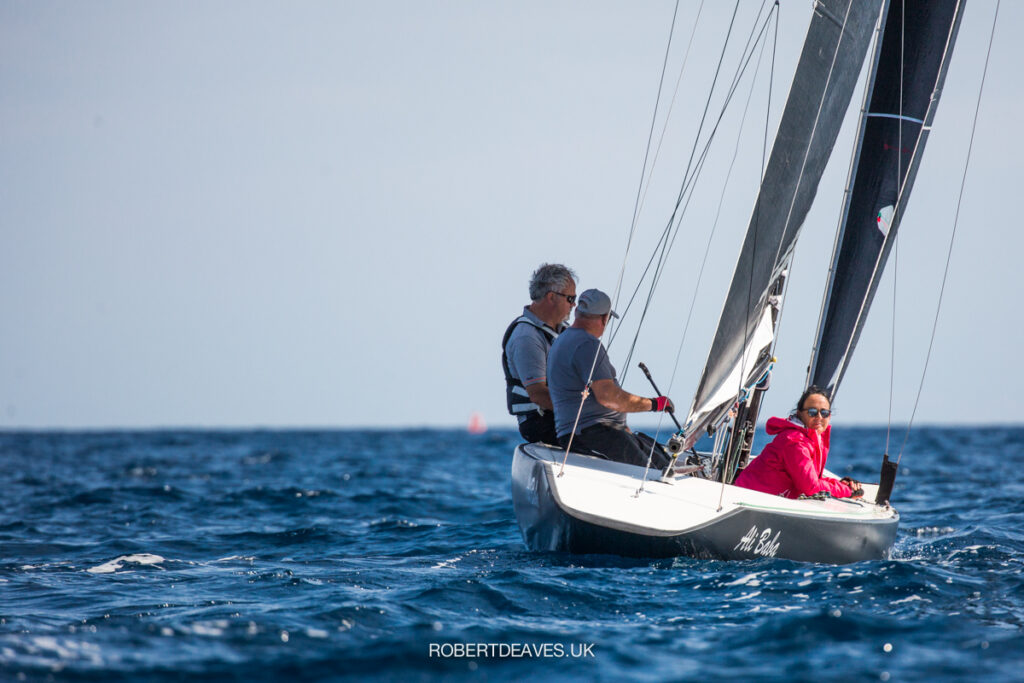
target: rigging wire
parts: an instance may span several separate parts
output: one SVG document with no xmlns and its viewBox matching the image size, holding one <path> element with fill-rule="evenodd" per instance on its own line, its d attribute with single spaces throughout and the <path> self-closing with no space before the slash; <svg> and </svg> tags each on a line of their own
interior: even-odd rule
<svg viewBox="0 0 1024 683">
<path fill-rule="evenodd" d="M 622 314 L 623 318 L 628 311 L 658 251 L 675 221 L 692 166 L 694 157 L 704 125 L 713 94 L 716 86 L 733 28 L 740 1 L 735 4 L 727 33 L 704 108 L 703 113 L 684 174 L 683 186 L 680 191 L 675 207 L 647 265 L 634 293 Z M 618 294 L 620 290 L 622 279 L 620 275 L 620 283 L 616 289 L 616 306 L 618 302 Z M 616 335 L 612 335 L 609 342 L 610 347 Z M 628 371 L 628 361 L 624 367 L 624 373 Z M 643 324 L 642 318 L 639 326 Z M 625 266 L 624 261 L 623 270 Z"/>
<path fill-rule="evenodd" d="M 854 146 L 851 156 L 845 189 L 843 195 L 843 208 L 839 213 L 832 250 L 832 258 L 828 271 L 813 344 L 804 385 L 805 389 L 811 385 L 820 370 L 819 366 L 825 340 L 825 326 L 830 312 L 838 264 L 849 218 L 851 197 L 858 170 L 863 143 L 862 141 Z M 862 98 L 859 128 L 861 137 L 865 133 L 871 108 L 872 96 L 880 59 L 881 47 L 889 9 L 888 2 L 883 2 L 875 27 L 869 54 L 874 55 L 872 69 L 873 75 L 868 78 Z M 848 345 L 829 381 L 831 385 L 830 401 L 835 404 L 839 383 L 845 371 L 845 364 L 850 351 Z"/>
<path fill-rule="evenodd" d="M 732 85 L 715 126 L 710 137 L 705 146 L 698 166 L 697 175 L 702 169 L 707 155 L 710 150 L 710 146 L 713 138 L 724 116 L 726 107 L 728 106 L 742 77 L 749 65 L 749 62 L 758 43 L 761 43 L 761 52 L 758 57 L 757 67 L 752 80 L 756 81 L 756 76 L 760 69 L 765 43 L 760 41 L 762 41 L 769 22 L 774 14 L 776 19 L 775 28 L 771 74 L 769 84 L 768 102 L 766 111 L 770 112 L 771 94 L 770 90 L 773 85 L 774 69 L 774 63 L 777 45 L 778 35 L 778 12 L 779 4 L 778 0 L 774 0 L 772 10 L 766 18 L 758 34 L 753 46 L 750 45 L 750 38 L 748 38 L 748 42 L 744 49 L 746 56 L 742 69 L 737 72 Z M 764 173 L 764 149 L 767 145 L 767 129 L 770 121 L 766 117 L 765 125 L 766 129 L 764 146 L 762 150 L 761 179 Z M 750 96 L 748 93 L 748 98 L 746 103 L 741 121 L 740 132 L 737 137 L 737 145 L 742 131 L 750 101 Z M 695 187 L 696 177 L 693 184 L 689 188 L 689 193 L 686 204 L 683 208 L 684 215 L 693 196 L 693 192 Z M 678 236 L 680 225 L 677 225 L 675 230 L 672 235 L 672 241 L 668 248 L 670 252 Z M 718 208 L 718 214 L 716 214 L 715 225 L 717 225 L 718 217 L 720 213 L 722 201 L 725 191 L 724 185 Z M 736 154 L 734 150 L 733 162 L 730 163 L 730 168 L 726 178 L 725 185 L 727 185 L 731 174 L 732 167 Z M 655 284 L 660 281 L 663 270 L 663 267 L 657 272 Z M 757 20 L 759 20 L 767 0 L 765 0 L 758 14 Z M 699 287 L 701 280 L 702 279 L 698 278 L 695 289 Z M 750 52 L 746 52 L 747 48 L 750 48 Z"/>
<path fill-rule="evenodd" d="M 689 207 L 696 185 L 696 181 L 711 151 L 711 145 L 744 73 L 749 67 L 758 44 L 764 36 L 771 15 L 769 14 L 751 50 L 747 52 L 741 68 L 734 78 L 722 110 L 709 138 L 703 148 L 687 189 L 686 201 L 671 233 L 667 232 L 663 233 L 663 248 L 658 259 L 637 328 L 628 356 L 626 368 L 630 368 L 630 361 L 638 341 L 642 327 L 654 295 L 654 291 L 662 280 L 668 261 L 668 256 L 675 244 L 682 224 L 682 219 Z M 748 46 L 752 44 L 749 39 Z"/>
<path fill-rule="evenodd" d="M 947 281 L 958 224 L 959 217 L 974 143 L 980 107 L 988 69 L 1001 0 L 997 0 L 989 40 L 987 51 L 977 97 L 969 144 L 960 186 L 944 271 L 934 318 L 931 335 L 923 369 L 912 412 L 896 461 L 898 466 L 909 437 L 919 404 L 935 339 L 945 288 Z"/>
<path fill-rule="evenodd" d="M 667 251 L 671 251 L 681 218 L 685 213 L 696 181 L 699 176 L 711 144 L 730 101 L 748 65 L 757 41 L 754 41 L 754 48 L 751 48 L 751 42 L 757 32 L 757 24 L 768 0 L 763 0 L 762 5 L 741 55 L 740 64 L 735 74 L 715 125 L 706 141 L 697 165 L 693 169 L 693 157 L 706 121 L 706 113 L 718 81 L 721 69 L 716 69 L 704 114 L 695 139 L 694 145 L 673 211 L 638 281 L 622 314 L 624 318 L 632 306 L 660 249 L 664 252 L 665 248 L 664 242 L 671 233 L 673 244 L 668 244 Z M 734 22 L 731 22 L 723 48 L 723 54 L 731 36 Z M 611 336 L 610 347 L 618 333 L 618 327 Z M 678 209 L 686 197 L 687 202 L 681 213 Z M 674 224 L 676 228 L 675 234 L 671 232 Z"/>
<path fill-rule="evenodd" d="M 569 454 L 585 401 L 589 393 L 594 370 L 602 347 L 599 342 L 588 374 L 587 381 L 581 393 L 581 399 L 565 451 L 565 453 L 558 476 L 562 476 L 567 459 Z M 661 91 L 674 32 L 678 8 L 678 0 L 677 0 L 669 33 L 668 44 L 655 102 L 655 113 L 652 118 L 651 131 L 648 140 L 648 153 L 661 97 Z M 635 232 L 636 217 L 634 214 L 634 220 L 629 235 L 625 252 L 616 287 L 616 291 L 620 290 L 624 275 L 629 252 Z M 643 186 L 643 173 L 642 171 L 640 186 Z M 646 169 L 646 154 L 644 165 Z"/>
<path fill-rule="evenodd" d="M 889 401 L 885 447 L 884 453 L 888 453 L 892 423 L 892 415 L 894 399 L 895 369 L 895 346 L 897 319 L 896 314 L 898 297 L 897 296 L 899 264 L 898 255 L 899 232 L 893 237 L 893 297 L 890 344 L 890 364 Z M 905 13 L 906 7 L 905 0 L 901 0 L 900 59 L 899 99 L 897 124 L 898 128 L 897 161 L 897 198 L 901 197 L 904 187 L 902 164 L 903 147 L 902 142 L 903 120 L 903 88 L 905 77 Z M 898 226 L 899 216 L 896 212 L 901 208 L 898 203 L 890 225 Z"/>
<path fill-rule="evenodd" d="M 795 189 L 791 198 L 785 221 L 783 235 L 789 226 L 810 153 L 811 143 L 814 139 L 827 95 L 852 7 L 855 0 L 851 0 L 847 5 L 824 86 L 802 159 Z M 774 355 L 780 335 L 784 307 L 780 307 L 775 322 L 770 354 Z M 748 290 L 748 296 L 743 350 L 748 346 L 751 331 L 749 327 L 752 294 Z M 783 264 L 778 264 L 783 241 L 779 242 L 772 263 L 784 266 L 780 272 L 787 270 L 792 261 L 792 250 L 786 257 Z M 741 350 L 740 357 L 740 376 L 737 395 L 742 394 L 746 365 L 746 354 Z M 718 510 L 722 508 L 726 483 L 724 476 L 721 483 Z M 783 301 L 788 290 L 790 280 L 787 276 L 784 287 Z M 756 212 L 761 199 L 759 195 L 755 208 Z M 769 284 L 775 280 L 776 276 L 770 279 Z M 753 257 L 751 260 L 753 269 Z"/>
<path fill-rule="evenodd" d="M 897 319 L 897 305 L 898 299 L 897 290 L 899 266 L 898 251 L 898 240 L 898 235 L 894 238 L 893 251 L 893 298 L 891 316 L 890 355 L 889 403 L 884 453 L 889 453 L 890 437 L 892 427 L 892 417 L 894 398 L 895 370 L 895 346 Z"/>
<path fill-rule="evenodd" d="M 853 3 L 851 1 L 847 6 L 842 22 L 839 26 L 839 35 L 826 78 L 825 83 L 812 126 L 797 178 L 796 185 L 790 203 L 784 225 L 788 226 L 791 220 L 796 199 L 805 170 L 810 152 L 810 144 L 816 133 L 821 114 L 831 81 Z M 780 336 L 783 308 L 779 312 L 774 323 L 774 332 L 770 352 L 773 356 Z M 741 353 L 739 360 L 740 364 L 740 381 L 737 396 L 743 392 L 743 377 L 746 361 L 745 354 Z M 791 250 L 781 265 L 780 273 L 789 269 L 793 254 Z M 783 242 L 779 242 L 773 261 L 777 265 Z M 784 300 L 791 279 L 787 277 L 782 297 Z M 744 349 L 749 342 L 750 331 L 745 327 L 745 336 Z M 748 299 L 747 320 L 749 325 L 751 297 L 748 293 Z M 719 420 L 727 414 L 722 413 L 712 420 L 713 423 Z"/>
<path fill-rule="evenodd" d="M 751 89 L 746 102 L 734 151 L 719 200 L 714 221 L 705 248 L 703 257 L 678 348 L 669 387 L 673 386 L 681 357 L 681 353 L 691 321 L 697 298 L 699 288 L 710 251 L 710 247 L 718 225 L 724 200 L 735 162 L 738 156 L 740 141 L 763 55 L 767 42 L 763 42 L 758 61 L 758 66 L 752 78 Z M 769 78 L 764 133 L 759 177 L 763 177 L 766 160 L 770 121 L 771 97 L 774 79 L 774 72 L 778 35 L 778 3 L 775 2 L 775 31 Z"/>
<path fill-rule="evenodd" d="M 709 256 L 711 243 L 716 232 L 729 183 L 738 155 L 748 113 L 760 70 L 767 41 L 761 41 L 760 36 L 754 44 L 761 43 L 761 49 L 758 55 L 757 65 L 751 79 L 751 85 L 741 118 L 733 153 L 720 196 L 715 217 L 709 234 L 694 290 L 678 347 L 666 395 L 671 395 L 681 359 L 681 353 L 688 331 L 705 267 Z M 763 177 L 770 115 L 771 91 L 773 86 L 774 68 L 778 34 L 778 17 L 776 12 L 775 35 L 773 47 L 768 90 L 768 102 L 766 110 L 765 135 L 762 147 L 761 173 Z M 664 423 L 664 413 L 660 413 L 654 439 L 657 441 Z M 642 491 L 646 482 L 646 470 L 645 477 L 638 492 Z M 647 461 L 649 466 L 653 451 L 653 444 Z M 776 10 L 779 4 L 775 2 Z"/>
<path fill-rule="evenodd" d="M 767 17 L 759 30 L 758 24 L 768 0 L 764 0 L 741 56 L 740 62 L 733 77 L 719 113 L 695 164 L 693 158 L 706 118 L 707 110 L 721 71 L 717 69 L 698 133 L 674 209 L 634 290 L 623 314 L 631 308 L 656 257 L 657 261 L 645 305 L 625 363 L 623 379 L 630 366 L 630 361 L 655 290 L 663 274 L 668 257 L 678 235 L 682 220 L 689 206 L 698 179 L 725 114 L 766 30 L 771 14 Z M 730 35 L 735 22 L 731 22 L 729 31 Z"/>
<path fill-rule="evenodd" d="M 631 237 L 635 231 L 639 218 L 642 212 L 650 186 L 653 175 L 663 144 L 668 125 L 679 91 L 682 79 L 684 74 L 704 5 L 704 0 L 701 0 L 687 44 L 671 101 L 668 107 L 649 171 L 647 171 L 647 159 L 650 154 L 650 145 L 657 113 L 661 85 L 659 82 L 659 93 L 656 102 L 655 111 L 645 153 L 644 163 L 638 195 L 638 199 L 634 209 L 630 232 Z M 621 292 L 621 278 L 614 293 L 614 297 L 617 302 Z M 662 80 L 665 73 L 669 51 L 667 47 L 665 61 L 663 65 Z M 610 336 L 613 341 L 618 328 L 619 323 L 610 331 Z M 678 0 L 672 21 L 674 26 L 678 9 Z M 672 44 L 670 34 L 669 46 Z"/>
<path fill-rule="evenodd" d="M 695 154 L 700 138 L 700 132 L 703 128 L 707 115 L 713 93 L 718 80 L 725 54 L 729 36 L 731 36 L 735 20 L 736 15 L 741 0 L 737 0 L 733 12 L 730 22 L 726 40 L 716 68 L 715 75 L 705 106 L 697 136 L 695 139 L 691 154 L 684 177 L 688 174 L 693 166 L 693 155 Z M 564 473 L 564 469 L 572 443 L 582 410 L 583 405 L 590 391 L 590 385 L 596 365 L 601 349 L 599 344 L 595 353 L 588 376 L 586 385 L 581 393 L 581 399 L 574 422 L 573 428 L 568 441 L 566 449 L 558 477 Z M 660 242 L 664 242 L 667 235 L 674 222 L 680 206 L 683 200 L 684 194 L 687 184 L 685 180 L 683 186 L 680 191 L 673 213 L 663 234 Z M 621 284 L 624 277 L 625 268 L 628 257 L 629 246 L 632 242 L 635 231 L 635 223 L 631 229 L 626 252 L 623 259 L 623 264 L 619 276 L 615 292 L 621 291 Z M 752 50 L 750 55 L 748 55 L 743 67 L 734 78 L 726 104 L 731 98 L 741 77 L 747 66 L 752 55 Z M 724 106 L 723 111 L 719 116 L 714 129 L 712 135 L 709 139 L 701 156 L 699 168 L 702 167 L 703 161 L 706 157 L 709 145 L 714 133 L 718 127 L 724 114 Z M 629 366 L 627 361 L 622 377 L 623 381 Z M 671 44 L 671 38 L 674 32 L 674 24 L 670 34 L 669 41 Z M 661 86 L 659 83 L 658 98 L 660 101 L 661 90 Z M 663 70 L 661 82 L 664 80 L 664 71 L 665 67 L 663 65 Z M 634 344 L 630 351 L 630 356 L 635 346 L 635 339 Z M 747 44 L 749 47 L 751 38 L 749 36 Z M 664 257 L 664 246 L 662 247 L 663 255 L 662 262 Z M 672 22 L 675 22 L 675 14 Z M 696 176 L 696 170 L 693 175 Z M 648 268 L 651 265 L 649 261 Z M 648 306 L 650 300 L 648 297 Z M 645 306 L 645 315 L 647 310 Z"/>
<path fill-rule="evenodd" d="M 740 63 L 730 85 L 721 109 L 702 151 L 697 166 L 690 179 L 685 185 L 686 201 L 673 230 L 671 240 L 667 248 L 670 253 L 681 227 L 682 218 L 686 212 L 692 199 L 696 184 L 707 158 L 712 144 L 727 110 L 752 59 L 759 43 L 763 45 L 762 41 L 769 22 L 771 18 L 771 12 L 765 19 L 759 30 L 757 26 L 768 0 L 764 0 L 741 54 Z M 660 263 L 656 270 L 654 286 L 659 282 L 665 266 Z M 773 8 L 779 3 L 775 0 Z M 679 201 L 683 201 L 681 192 Z"/>
<path fill-rule="evenodd" d="M 679 0 L 676 0 L 662 67 L 661 74 L 656 95 L 656 99 L 643 161 L 629 234 L 628 233 L 626 252 L 624 257 L 623 272 L 625 268 L 625 263 L 634 237 L 642 202 L 642 198 L 645 194 L 644 189 L 646 176 L 648 187 L 654 168 L 653 161 L 648 173 L 647 164 L 651 150 L 651 146 L 661 100 L 661 95 L 673 38 L 679 6 Z M 615 291 L 616 301 L 621 287 L 622 277 L 620 277 Z M 696 28 L 696 22 L 691 33 L 691 40 Z M 658 157 L 656 152 L 654 162 Z"/>
<path fill-rule="evenodd" d="M 778 1 L 775 6 L 776 11 L 775 32 L 773 45 L 772 66 L 770 74 L 768 106 L 766 110 L 765 126 L 762 143 L 761 166 L 761 177 L 763 181 L 766 168 L 769 131 L 771 93 L 774 79 L 774 71 L 776 51 L 778 38 L 779 8 Z M 724 430 L 716 430 L 718 434 L 713 453 L 723 453 L 728 447 L 728 442 L 722 447 L 721 442 L 724 437 Z M 726 481 L 723 473 L 717 510 L 722 510 Z M 755 233 L 755 245 L 758 226 L 759 226 L 760 202 L 758 198 L 755 208 L 754 229 Z M 749 318 L 749 300 L 750 296 L 748 292 L 748 320 Z M 720 461 L 724 467 L 726 461 Z M 741 371 L 741 383 L 742 381 L 742 369 Z M 742 382 L 740 388 L 742 392 Z"/>
<path fill-rule="evenodd" d="M 797 185 L 793 194 L 784 224 L 784 232 L 789 226 L 795 204 L 810 152 L 810 142 L 814 139 L 837 59 L 851 9 L 855 0 L 851 0 L 847 5 L 836 46 L 830 65 L 823 92 L 810 133 L 798 176 Z M 781 307 L 775 322 L 775 331 L 771 346 L 771 355 L 775 356 L 775 351 L 779 339 L 784 312 L 784 307 Z M 782 243 L 780 242 L 776 250 L 774 263 L 778 263 Z M 787 276 L 783 297 L 783 301 L 788 290 L 790 278 Z M 792 261 L 792 253 L 787 260 L 787 270 Z M 747 316 L 749 322 L 749 309 Z"/>
</svg>

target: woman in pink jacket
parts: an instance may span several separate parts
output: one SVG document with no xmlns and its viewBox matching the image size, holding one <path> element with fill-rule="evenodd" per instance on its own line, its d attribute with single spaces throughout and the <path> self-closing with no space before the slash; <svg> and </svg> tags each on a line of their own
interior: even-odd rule
<svg viewBox="0 0 1024 683">
<path fill-rule="evenodd" d="M 790 420 L 773 417 L 768 420 L 766 427 L 767 433 L 776 437 L 741 473 L 735 482 L 737 486 L 795 499 L 802 495 L 812 495 L 825 490 L 835 497 L 858 497 L 863 494 L 859 483 L 849 478 L 840 480 L 822 476 L 827 460 L 830 436 L 830 401 L 822 389 L 811 386 L 802 395 Z"/>
</svg>

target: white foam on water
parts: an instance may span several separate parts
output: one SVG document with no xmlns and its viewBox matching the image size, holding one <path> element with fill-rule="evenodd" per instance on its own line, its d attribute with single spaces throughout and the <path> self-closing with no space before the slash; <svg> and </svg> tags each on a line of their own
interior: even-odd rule
<svg viewBox="0 0 1024 683">
<path fill-rule="evenodd" d="M 784 605 L 780 606 L 775 606 L 763 608 L 765 612 L 779 613 L 783 613 L 791 611 L 805 609 L 801 606 L 797 605 Z"/>
<path fill-rule="evenodd" d="M 143 553 L 119 557 L 97 566 L 87 569 L 86 572 L 97 574 L 113 573 L 121 569 L 125 563 L 132 563 L 142 565 L 157 565 L 166 561 L 164 557 L 154 554 Z"/>
<path fill-rule="evenodd" d="M 430 568 L 434 569 L 454 568 L 455 564 L 460 561 L 463 557 L 456 557 L 449 560 L 445 560 L 438 563 Z"/>
<path fill-rule="evenodd" d="M 49 562 L 38 565 L 25 564 L 20 567 L 21 570 L 26 571 L 45 569 L 51 567 L 59 567 L 68 565 L 70 563 L 66 561 L 59 561 L 57 562 Z"/>
<path fill-rule="evenodd" d="M 997 546 L 989 545 L 973 545 L 955 550 L 949 554 L 946 560 L 952 560 L 961 556 L 962 555 L 969 555 L 976 556 L 982 550 L 995 550 Z"/>
<path fill-rule="evenodd" d="M 751 573 L 733 581 L 721 585 L 724 587 L 730 586 L 747 585 L 754 587 L 759 586 L 761 581 L 757 580 L 758 575 L 757 573 Z"/>
<path fill-rule="evenodd" d="M 890 603 L 892 605 L 907 603 L 918 601 L 927 602 L 931 603 L 931 600 L 927 599 L 915 594 L 903 599 L 897 600 Z"/>
<path fill-rule="evenodd" d="M 215 563 L 223 562 L 240 561 L 247 562 L 251 563 L 255 561 L 255 557 L 251 556 L 231 555 L 214 560 Z"/>
</svg>

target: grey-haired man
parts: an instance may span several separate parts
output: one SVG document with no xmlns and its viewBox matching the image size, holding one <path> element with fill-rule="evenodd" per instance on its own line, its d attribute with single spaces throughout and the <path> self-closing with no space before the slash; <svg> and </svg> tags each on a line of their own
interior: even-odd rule
<svg viewBox="0 0 1024 683">
<path fill-rule="evenodd" d="M 522 315 L 513 320 L 506 330 L 502 342 L 502 365 L 505 377 L 507 406 L 510 413 L 517 417 L 521 436 L 528 442 L 557 443 L 552 402 L 549 393 L 546 374 L 548 352 L 553 342 L 565 328 L 576 299 L 576 277 L 573 271 L 561 264 L 542 264 L 532 275 L 529 285 L 529 292 L 532 303 L 524 307 Z"/>
<path fill-rule="evenodd" d="M 555 414 L 556 430 L 560 445 L 566 447 L 575 427 L 575 434 L 572 438 L 572 451 L 597 455 L 607 459 L 642 466 L 646 464 L 654 442 L 649 436 L 631 432 L 626 423 L 626 413 L 673 410 L 673 403 L 665 396 L 646 398 L 629 393 L 618 385 L 615 371 L 600 340 L 611 317 L 619 317 L 612 309 L 610 297 L 599 289 L 588 289 L 580 295 L 573 325 L 562 333 L 554 343 L 548 355 L 548 381 Z M 669 458 L 660 447 L 654 447 L 651 466 L 661 469 L 668 464 Z M 581 399 L 589 380 L 590 388 L 581 406 Z"/>
</svg>

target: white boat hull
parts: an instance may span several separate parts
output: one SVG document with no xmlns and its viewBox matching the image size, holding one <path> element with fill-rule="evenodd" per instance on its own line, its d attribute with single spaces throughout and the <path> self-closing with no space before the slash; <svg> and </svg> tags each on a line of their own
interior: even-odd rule
<svg viewBox="0 0 1024 683">
<path fill-rule="evenodd" d="M 534 550 L 660 558 L 678 556 L 734 560 L 773 557 L 802 561 L 841 564 L 888 557 L 900 521 L 896 510 L 863 499 L 792 500 L 694 477 L 680 477 L 669 483 L 658 481 L 659 472 L 649 472 L 642 493 L 643 468 L 570 452 L 563 475 L 559 477 L 564 451 L 537 444 L 523 444 L 515 450 L 512 471 L 512 494 L 515 512 L 527 546 Z M 871 489 L 864 496 L 874 498 Z"/>
</svg>

